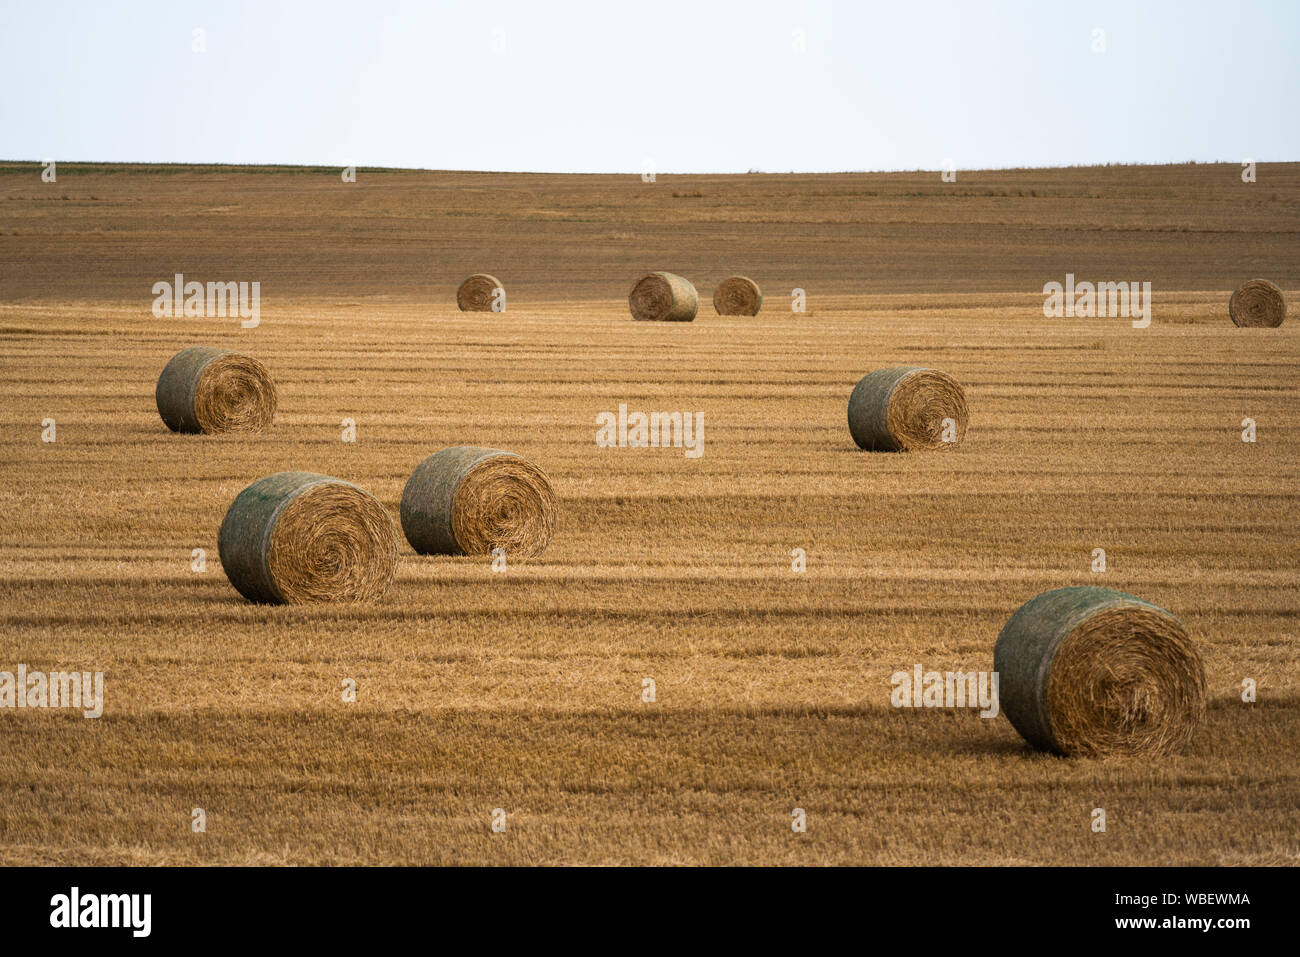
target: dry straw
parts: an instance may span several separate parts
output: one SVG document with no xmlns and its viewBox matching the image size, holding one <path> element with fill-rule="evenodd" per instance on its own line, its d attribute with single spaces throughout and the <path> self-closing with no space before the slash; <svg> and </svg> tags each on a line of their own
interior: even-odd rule
<svg viewBox="0 0 1300 957">
<path fill-rule="evenodd" d="M 159 415 L 171 430 L 188 433 L 256 432 L 266 429 L 273 420 L 277 404 L 276 386 L 267 368 L 254 357 L 210 347 L 196 346 L 182 350 L 168 362 L 158 379 L 155 396 Z"/>
<path fill-rule="evenodd" d="M 639 279 L 629 294 L 629 308 L 634 319 L 652 321 L 693 321 L 698 309 L 698 294 L 694 286 L 683 277 L 668 272 L 652 272 Z"/>
<path fill-rule="evenodd" d="M 1181 623 L 1170 612 L 1136 597 L 1105 588 L 1086 586 L 1064 588 L 1042 593 L 1019 608 L 999 633 L 994 652 L 994 670 L 1000 675 L 999 704 L 1016 729 L 1032 746 L 1066 755 L 1125 755 L 1174 753 L 1189 742 L 1206 711 L 1206 679 L 1201 659 Z"/>
<path fill-rule="evenodd" d="M 499 280 L 489 274 L 475 274 L 466 279 L 460 286 L 457 293 L 457 305 L 461 311 L 472 312 L 493 312 L 493 303 L 498 294 L 495 290 L 500 289 L 504 292 L 504 288 Z"/>
<path fill-rule="evenodd" d="M 762 294 L 756 283 L 747 277 L 739 276 L 732 276 L 720 283 L 715 290 L 713 298 L 714 310 L 720 315 L 754 316 L 758 314 L 762 303 Z"/>
<path fill-rule="evenodd" d="M 413 472 L 404 489 L 400 509 L 402 529 L 417 553 L 481 555 L 501 547 L 511 558 L 538 555 L 551 541 L 557 521 L 557 500 L 549 479 L 541 469 L 514 453 L 479 447 L 450 447 L 428 456 Z"/>
<path fill-rule="evenodd" d="M 373 496 L 351 483 L 322 475 L 303 472 L 280 472 L 262 479 L 244 489 L 230 506 L 221 527 L 218 540 L 221 563 L 232 585 L 250 601 L 266 603 L 367 602 L 381 597 L 394 579 L 398 556 L 398 538 L 390 515 Z"/>
<path fill-rule="evenodd" d="M 907 451 L 951 447 L 963 439 L 967 429 L 968 414 L 964 391 L 957 381 L 943 372 L 917 367 L 897 367 L 877 370 L 862 378 L 852 392 L 848 406 L 848 423 L 853 438 L 860 448 L 872 451 Z M 953 420 L 951 441 L 945 441 L 945 419 Z"/>
<path fill-rule="evenodd" d="M 1252 279 L 1239 286 L 1230 298 L 1229 307 L 1230 319 L 1239 327 L 1279 327 L 1284 320 L 1286 313 L 1286 301 L 1282 290 L 1272 282 L 1262 279 Z"/>
</svg>

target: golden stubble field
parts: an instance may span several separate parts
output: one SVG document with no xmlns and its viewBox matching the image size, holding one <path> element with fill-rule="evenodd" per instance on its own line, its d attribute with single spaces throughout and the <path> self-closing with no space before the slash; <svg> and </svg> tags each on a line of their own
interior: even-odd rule
<svg viewBox="0 0 1300 957">
<path fill-rule="evenodd" d="M 60 166 L 57 184 L 40 183 L 38 165 L 0 165 L 0 667 L 105 672 L 105 715 L 0 710 L 0 859 L 6 863 L 1294 863 L 1300 857 L 1297 634 L 1300 166 L 1288 164 L 1245 186 L 1231 165 L 964 173 L 951 185 L 932 174 L 635 178 L 368 172 L 343 185 L 335 171 Z M 372 607 L 267 608 L 244 603 L 218 567 L 215 535 L 230 499 L 254 478 L 289 467 L 330 473 L 367 487 L 395 514 L 406 475 L 426 454 L 449 444 L 487 444 L 523 453 L 548 471 L 562 502 L 560 531 L 546 554 L 496 575 L 486 559 L 402 557 L 395 587 Z M 1211 689 L 1209 718 L 1186 753 L 1161 759 L 1068 760 L 1029 752 L 1004 717 L 889 707 L 894 670 L 991 669 L 993 641 L 1009 614 L 1038 591 L 1069 584 L 1102 584 L 1139 594 L 1179 614 L 1201 647 Z M 171 435 L 153 408 L 156 375 L 175 350 L 200 343 L 243 349 L 266 361 L 280 385 L 280 411 L 271 433 L 250 438 Z M 846 396 L 862 373 L 886 364 L 932 364 L 964 383 L 972 414 L 966 443 L 947 453 L 887 456 L 856 451 L 845 424 Z M 178 272 L 197 280 L 262 282 L 262 325 L 247 330 L 231 319 L 154 319 L 150 286 Z M 1083 279 L 1152 281 L 1155 321 L 1042 318 L 1040 287 L 1069 271 Z M 619 406 L 704 413 L 704 454 L 595 447 L 596 417 Z M 634 324 L 623 299 L 638 273 L 669 268 L 697 281 L 703 305 L 693 324 Z M 1230 289 L 1256 274 L 1275 279 L 1291 296 L 1293 317 L 1279 330 L 1236 330 L 1225 316 Z M 735 271 L 755 277 L 767 296 L 758 318 L 718 318 L 707 303 L 715 281 Z M 479 269 L 501 277 L 510 295 L 505 315 L 457 313 L 455 284 Z M 807 290 L 808 313 L 790 313 L 791 288 Z M 191 549 L 207 549 L 207 572 L 191 572 Z M 807 833 L 791 832 L 791 809 L 807 810 Z M 807 551 L 807 573 L 791 572 L 791 549 Z M 1257 421 L 1257 443 L 1240 441 L 1244 417 Z M 1240 701 L 1245 677 L 1258 682 L 1258 702 Z M 340 442 L 342 419 L 356 421 L 357 442 Z M 57 420 L 57 442 L 41 442 L 44 418 Z M 1096 547 L 1107 551 L 1105 575 L 1090 572 Z M 1107 832 L 1090 830 L 1095 807 L 1106 809 Z M 506 810 L 506 833 L 492 833 L 493 808 Z"/>
</svg>

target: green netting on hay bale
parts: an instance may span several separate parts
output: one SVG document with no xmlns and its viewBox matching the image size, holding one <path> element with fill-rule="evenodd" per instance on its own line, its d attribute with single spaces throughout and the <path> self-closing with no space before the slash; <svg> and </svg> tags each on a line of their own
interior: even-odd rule
<svg viewBox="0 0 1300 957">
<path fill-rule="evenodd" d="M 263 430 L 271 424 L 277 407 L 277 391 L 273 380 L 265 365 L 253 357 L 227 350 L 197 345 L 180 351 L 167 363 L 159 377 L 154 395 L 161 419 L 173 431 L 188 433 L 254 432 Z"/>
<path fill-rule="evenodd" d="M 1181 623 L 1170 612 L 1140 598 L 1106 588 L 1081 586 L 1045 591 L 1014 612 L 998 636 L 994 652 L 994 669 L 999 675 L 1000 708 L 1020 734 L 1034 747 L 1067 755 L 1170 753 L 1187 744 L 1204 715 L 1206 704 L 1205 674 L 1199 655 Z"/>
<path fill-rule="evenodd" d="M 651 272 L 639 279 L 629 294 L 629 308 L 634 319 L 644 321 L 693 321 L 698 309 L 698 294 L 693 284 L 681 276 L 666 272 Z"/>
<path fill-rule="evenodd" d="M 412 547 L 421 554 L 480 555 L 501 547 L 509 557 L 527 557 L 538 554 L 549 544 L 557 524 L 558 504 L 551 483 L 542 470 L 519 455 L 501 450 L 479 447 L 450 447 L 428 456 L 412 473 L 403 492 L 400 511 L 402 529 Z"/>
<path fill-rule="evenodd" d="M 378 501 L 359 487 L 339 479 L 313 473 L 292 471 L 273 474 L 249 485 L 232 501 L 219 532 L 218 546 L 222 566 L 233 586 L 250 601 L 265 603 L 362 602 L 380 598 L 396 576 L 398 538 L 390 516 Z"/>
<path fill-rule="evenodd" d="M 957 381 L 945 373 L 920 367 L 891 367 L 877 370 L 862 378 L 851 393 L 848 405 L 848 425 L 854 441 L 860 448 L 870 451 L 905 451 L 948 448 L 959 444 L 964 438 L 968 424 L 968 414 L 964 391 Z M 945 439 L 945 419 L 951 420 L 951 442 Z"/>
</svg>

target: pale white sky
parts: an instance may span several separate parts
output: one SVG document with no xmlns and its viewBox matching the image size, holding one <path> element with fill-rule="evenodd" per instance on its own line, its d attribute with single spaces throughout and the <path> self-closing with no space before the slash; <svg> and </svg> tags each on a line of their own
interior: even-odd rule
<svg viewBox="0 0 1300 957">
<path fill-rule="evenodd" d="M 649 159 L 658 172 L 939 169 L 949 157 L 961 168 L 1138 162 L 1299 160 L 1300 4 L 1291 0 L 1112 2 L 734 2 L 365 2 L 19 2 L 4 0 L 0 38 L 0 159 L 322 164 L 571 172 L 637 172 Z"/>
</svg>

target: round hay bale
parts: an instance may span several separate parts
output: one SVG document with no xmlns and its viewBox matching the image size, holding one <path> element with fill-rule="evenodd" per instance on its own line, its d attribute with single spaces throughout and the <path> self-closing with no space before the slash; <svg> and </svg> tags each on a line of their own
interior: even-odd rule
<svg viewBox="0 0 1300 957">
<path fill-rule="evenodd" d="M 1230 319 L 1239 327 L 1279 327 L 1284 320 L 1286 313 L 1286 301 L 1282 290 L 1272 282 L 1262 279 L 1253 279 L 1244 283 L 1235 290 L 1230 299 L 1229 306 Z"/>
<path fill-rule="evenodd" d="M 629 306 L 633 319 L 647 321 L 693 321 L 698 309 L 698 294 L 692 283 L 680 276 L 665 272 L 651 272 L 638 280 L 629 294 Z"/>
<path fill-rule="evenodd" d="M 265 365 L 253 357 L 222 349 L 196 346 L 179 351 L 166 365 L 158 379 L 155 396 L 157 408 L 164 423 L 173 431 L 191 433 L 257 432 L 266 429 L 273 420 L 277 405 L 277 394 L 274 382 Z"/>
<path fill-rule="evenodd" d="M 415 468 L 404 489 L 400 509 L 401 526 L 408 541 L 419 554 L 484 555 L 500 547 L 511 557 L 530 557 L 543 551 L 553 536 L 557 520 L 557 500 L 550 481 L 540 468 L 514 453 L 489 448 L 450 447 L 430 455 Z"/>
<path fill-rule="evenodd" d="M 373 496 L 351 483 L 319 474 L 289 471 L 270 475 L 245 488 L 232 502 L 220 529 L 218 542 L 221 564 L 233 586 L 250 601 L 265 603 L 367 602 L 381 597 L 394 579 L 398 557 L 398 540 L 392 518 Z"/>
<path fill-rule="evenodd" d="M 714 291 L 713 304 L 718 315 L 754 316 L 758 314 L 762 303 L 762 294 L 756 283 L 747 277 L 739 276 L 732 276 L 720 283 Z"/>
<path fill-rule="evenodd" d="M 951 447 L 962 442 L 967 429 L 968 414 L 964 391 L 956 380 L 943 372 L 919 367 L 896 367 L 876 370 L 860 380 L 851 394 L 848 406 L 848 424 L 855 442 L 861 449 L 873 451 L 908 451 Z M 952 419 L 955 425 L 954 441 L 944 441 L 944 419 Z"/>
<path fill-rule="evenodd" d="M 460 311 L 477 312 L 491 312 L 497 296 L 497 290 L 501 288 L 501 303 L 504 308 L 504 288 L 499 280 L 489 274 L 476 274 L 467 278 L 460 286 L 457 293 L 457 304 Z"/>
<path fill-rule="evenodd" d="M 1043 592 L 1016 611 L 999 634 L 994 650 L 994 669 L 999 675 L 999 704 L 1015 728 L 1032 746 L 1066 755 L 1163 754 L 1179 750 L 1189 741 L 1205 714 L 1207 692 L 1203 663 L 1183 626 L 1171 613 L 1139 598 L 1106 588 L 1083 586 Z"/>
</svg>

